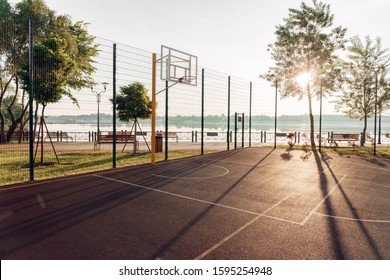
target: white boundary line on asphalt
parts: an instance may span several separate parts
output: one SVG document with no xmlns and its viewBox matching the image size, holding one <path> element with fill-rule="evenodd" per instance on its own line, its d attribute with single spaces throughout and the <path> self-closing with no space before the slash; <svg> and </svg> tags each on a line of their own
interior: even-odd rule
<svg viewBox="0 0 390 280">
<path fill-rule="evenodd" d="M 338 181 L 336 185 L 332 188 L 324 198 L 314 207 L 300 224 L 304 226 L 311 217 L 326 200 L 341 183 L 347 176 L 348 175 L 344 175 L 341 180 Z"/>
<path fill-rule="evenodd" d="M 279 205 L 280 204 L 284 201 L 288 199 L 292 194 L 291 194 L 281 200 L 251 220 L 244 225 L 233 232 L 217 243 L 211 247 L 195 258 L 195 260 L 199 260 L 202 259 L 217 249 L 222 245 L 237 235 L 242 231 L 254 223 L 268 212 Z"/>
<path fill-rule="evenodd" d="M 390 223 L 390 220 L 381 220 L 363 219 L 349 218 L 345 217 L 329 215 L 320 213 L 314 213 L 315 215 L 322 216 L 330 218 L 345 220 L 359 222 L 377 223 Z"/>
</svg>

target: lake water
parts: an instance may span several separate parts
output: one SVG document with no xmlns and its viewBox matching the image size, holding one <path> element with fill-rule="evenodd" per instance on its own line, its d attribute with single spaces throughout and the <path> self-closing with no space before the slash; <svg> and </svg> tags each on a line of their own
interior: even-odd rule
<svg viewBox="0 0 390 280">
<path fill-rule="evenodd" d="M 345 118 L 338 120 L 328 120 L 325 118 L 322 123 L 322 132 L 325 133 L 329 132 L 340 133 L 361 133 L 363 129 L 363 121 Z M 46 122 L 49 130 L 50 131 L 58 131 L 83 133 L 96 132 L 97 128 L 97 124 L 62 124 Z M 283 132 L 310 132 L 310 125 L 308 120 L 303 119 L 299 121 L 292 121 L 283 117 L 282 120 L 278 120 L 277 130 Z M 194 123 L 191 125 L 181 125 L 170 122 L 169 127 L 169 131 L 183 132 L 201 131 L 200 123 Z M 274 131 L 274 120 L 271 119 L 260 123 L 252 122 L 252 132 L 269 131 Z M 205 122 L 205 132 L 225 132 L 227 129 L 226 124 L 216 123 L 209 123 Z M 389 133 L 390 131 L 390 117 L 382 118 L 382 134 Z M 131 130 L 131 124 L 117 123 L 117 130 Z M 112 125 L 110 124 L 100 123 L 100 131 L 112 131 Z M 374 120 L 370 119 L 368 123 L 367 133 L 374 134 Z M 150 122 L 144 122 L 140 124 L 143 131 L 150 132 L 151 129 Z M 157 122 L 156 126 L 156 130 L 160 130 L 164 131 L 165 127 L 162 122 Z M 315 121 L 315 131 L 319 131 L 319 122 L 317 118 Z M 249 121 L 246 119 L 245 126 L 245 131 L 249 131 Z M 231 122 L 230 129 L 234 131 L 234 122 Z M 238 130 L 241 131 L 242 127 L 240 123 L 238 125 Z"/>
</svg>

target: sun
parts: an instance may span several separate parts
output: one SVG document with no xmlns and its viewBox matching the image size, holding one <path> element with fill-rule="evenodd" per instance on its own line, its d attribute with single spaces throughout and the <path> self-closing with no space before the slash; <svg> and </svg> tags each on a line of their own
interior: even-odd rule
<svg viewBox="0 0 390 280">
<path fill-rule="evenodd" d="M 313 75 L 309 72 L 303 72 L 296 76 L 296 80 L 299 85 L 303 88 L 305 88 L 308 84 L 313 78 Z"/>
</svg>

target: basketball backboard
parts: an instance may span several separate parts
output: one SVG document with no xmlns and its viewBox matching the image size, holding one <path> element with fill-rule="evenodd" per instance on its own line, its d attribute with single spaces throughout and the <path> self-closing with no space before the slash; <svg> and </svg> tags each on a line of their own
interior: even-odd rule
<svg viewBox="0 0 390 280">
<path fill-rule="evenodd" d="M 197 57 L 195 56 L 178 50 L 162 45 L 161 48 L 161 58 L 160 65 L 161 63 L 160 79 L 174 82 L 178 82 L 190 85 L 197 86 L 197 70 L 198 66 Z"/>
</svg>

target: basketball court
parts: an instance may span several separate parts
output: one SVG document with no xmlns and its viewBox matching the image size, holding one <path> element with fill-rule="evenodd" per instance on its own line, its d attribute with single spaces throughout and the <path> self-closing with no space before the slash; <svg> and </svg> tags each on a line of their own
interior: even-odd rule
<svg viewBox="0 0 390 280">
<path fill-rule="evenodd" d="M 335 153 L 322 155 L 300 151 L 289 152 L 263 148 L 247 148 L 214 154 L 90 174 L 6 187 L 1 189 L 0 231 L 1 259 L 294 259 L 390 259 L 390 190 L 389 159 L 358 156 L 341 156 Z"/>
<path fill-rule="evenodd" d="M 151 164 L 110 170 L 102 172 L 9 186 L 0 189 L 0 255 L 2 259 L 235 259 L 390 259 L 390 159 L 358 156 L 341 156 L 335 153 L 323 154 L 301 151 L 290 151 L 266 148 L 246 148 L 176 160 L 155 163 L 155 127 L 156 95 L 179 83 L 197 86 L 198 57 L 162 45 L 160 59 L 153 53 L 152 90 L 152 143 Z M 160 67 L 160 79 L 167 81 L 165 89 L 156 89 L 157 63 Z M 235 129 L 237 131 L 238 114 L 236 113 Z"/>
</svg>

